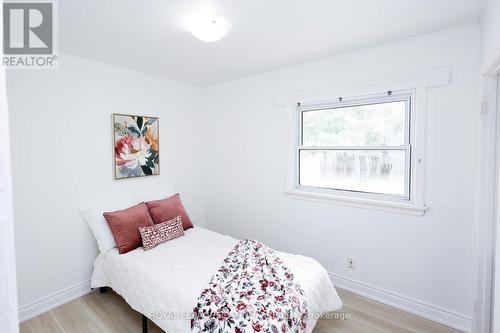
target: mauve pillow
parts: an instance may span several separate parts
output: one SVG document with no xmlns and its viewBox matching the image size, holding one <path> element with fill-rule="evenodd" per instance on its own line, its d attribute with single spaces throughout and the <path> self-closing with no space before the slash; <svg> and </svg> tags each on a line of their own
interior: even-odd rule
<svg viewBox="0 0 500 333">
<path fill-rule="evenodd" d="M 112 232 L 120 254 L 123 254 L 142 246 L 142 239 L 139 231 L 139 227 L 153 226 L 154 224 L 149 213 L 148 208 L 144 202 L 126 209 L 113 212 L 102 213 L 107 222 Z"/>
<path fill-rule="evenodd" d="M 146 202 L 148 208 L 154 223 L 156 224 L 161 223 L 173 219 L 179 215 L 182 219 L 183 230 L 186 230 L 193 227 L 193 225 L 181 201 L 179 193 L 176 194 L 165 199 Z"/>
</svg>

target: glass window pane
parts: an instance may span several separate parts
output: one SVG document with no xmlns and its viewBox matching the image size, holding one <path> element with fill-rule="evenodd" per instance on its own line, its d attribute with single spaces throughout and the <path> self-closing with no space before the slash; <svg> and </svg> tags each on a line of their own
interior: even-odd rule
<svg viewBox="0 0 500 333">
<path fill-rule="evenodd" d="M 305 111 L 302 114 L 302 145 L 307 146 L 343 146 L 404 145 L 405 141 L 405 119 L 406 101 L 395 101 L 375 104 L 356 106 L 351 106 L 332 109 Z"/>
<path fill-rule="evenodd" d="M 300 150 L 300 185 L 324 188 L 385 194 L 405 196 L 405 150 Z"/>
</svg>

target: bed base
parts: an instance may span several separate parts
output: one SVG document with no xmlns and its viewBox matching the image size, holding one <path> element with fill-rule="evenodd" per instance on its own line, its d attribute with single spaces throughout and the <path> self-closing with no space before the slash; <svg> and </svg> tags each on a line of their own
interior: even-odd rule
<svg viewBox="0 0 500 333">
<path fill-rule="evenodd" d="M 148 333 L 148 318 L 144 315 L 142 315 L 142 333 Z M 100 294 L 104 294 L 108 292 L 109 288 L 107 287 L 100 287 L 99 290 Z"/>
<path fill-rule="evenodd" d="M 144 333 L 148 333 L 148 318 L 144 315 L 142 315 L 142 332 Z"/>
</svg>

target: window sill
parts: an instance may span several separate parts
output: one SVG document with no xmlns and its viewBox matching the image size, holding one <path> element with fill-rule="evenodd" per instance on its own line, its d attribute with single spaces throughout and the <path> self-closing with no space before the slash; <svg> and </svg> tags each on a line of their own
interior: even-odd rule
<svg viewBox="0 0 500 333">
<path fill-rule="evenodd" d="M 285 195 L 295 199 L 299 199 L 333 204 L 337 205 L 361 208 L 376 210 L 409 215 L 419 216 L 423 216 L 427 208 L 426 206 L 413 203 L 394 202 L 371 199 L 352 197 L 320 193 L 313 192 L 295 189 L 291 190 L 285 191 Z"/>
</svg>

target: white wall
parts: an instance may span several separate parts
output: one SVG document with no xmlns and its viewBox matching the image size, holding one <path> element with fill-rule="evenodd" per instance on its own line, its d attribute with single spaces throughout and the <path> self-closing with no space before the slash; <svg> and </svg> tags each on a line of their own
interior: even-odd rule
<svg viewBox="0 0 500 333">
<path fill-rule="evenodd" d="M 149 191 L 173 187 L 181 193 L 187 209 L 195 224 L 204 224 L 205 216 L 198 169 L 200 162 L 197 136 L 200 118 L 195 114 L 195 105 L 198 89 L 151 76 L 70 56 L 61 55 L 59 66 L 56 70 L 10 71 L 8 75 L 8 89 L 9 105 L 12 112 L 10 119 L 13 162 L 14 209 L 20 308 L 29 312 L 39 306 L 34 302 L 89 280 L 93 261 L 97 252 L 96 243 L 77 209 L 97 200 L 109 200 L 115 196 L 125 197 L 142 192 L 149 198 Z M 113 163 L 111 113 L 156 115 L 160 116 L 161 175 L 121 181 L 113 181 Z"/>
<path fill-rule="evenodd" d="M 500 0 L 487 0 L 486 5 L 481 22 L 481 28 L 482 32 L 481 36 L 482 46 L 482 72 L 489 72 L 489 74 L 494 74 L 491 72 L 494 68 L 499 69 L 500 63 Z"/>
<path fill-rule="evenodd" d="M 302 65 L 256 75 L 209 87 L 203 92 L 207 107 L 204 113 L 206 133 L 207 222 L 212 229 L 240 237 L 254 237 L 277 249 L 315 257 L 331 272 L 398 295 L 416 305 L 427 306 L 455 326 L 468 325 L 472 312 L 474 221 L 474 203 L 478 162 L 479 104 L 479 25 L 468 25 L 366 49 Z M 428 97 L 425 197 L 429 209 L 423 218 L 293 199 L 285 197 L 285 110 L 275 107 L 275 97 L 280 93 L 296 90 L 306 90 L 403 74 L 443 66 L 450 67 L 452 75 L 451 85 L 429 89 Z M 346 259 L 350 255 L 356 260 L 356 270 L 347 270 Z"/>
</svg>

